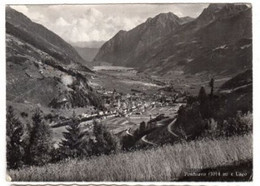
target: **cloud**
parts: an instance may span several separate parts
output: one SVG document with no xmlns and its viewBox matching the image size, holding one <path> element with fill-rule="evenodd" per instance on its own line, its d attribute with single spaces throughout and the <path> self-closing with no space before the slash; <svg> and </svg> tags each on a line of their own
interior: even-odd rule
<svg viewBox="0 0 260 186">
<path fill-rule="evenodd" d="M 150 17 L 153 17 L 160 13 L 172 12 L 180 17 L 187 16 L 195 17 L 199 15 L 204 8 L 207 7 L 207 4 L 123 4 L 112 4 L 106 5 L 99 4 L 95 5 L 25 5 L 16 5 L 11 7 L 23 13 L 34 21 L 43 25 L 53 31 L 64 39 L 69 42 L 96 41 L 104 41 L 109 39 L 115 35 L 120 30 L 129 30 L 140 24 Z"/>
<path fill-rule="evenodd" d="M 65 19 L 61 17 L 57 19 L 56 22 L 56 23 L 57 26 L 66 27 L 71 25 L 65 20 L 63 20 Z"/>
</svg>

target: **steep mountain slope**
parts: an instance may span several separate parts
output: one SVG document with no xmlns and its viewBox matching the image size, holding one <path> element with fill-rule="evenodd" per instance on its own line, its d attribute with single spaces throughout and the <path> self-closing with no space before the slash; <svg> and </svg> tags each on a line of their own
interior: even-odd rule
<svg viewBox="0 0 260 186">
<path fill-rule="evenodd" d="M 149 47 L 156 41 L 160 40 L 164 36 L 168 34 L 177 27 L 182 24 L 182 20 L 172 13 L 162 13 L 153 18 L 149 18 L 146 22 L 127 32 L 121 30 L 111 39 L 102 46 L 95 58 L 94 61 L 104 61 L 111 62 L 116 65 L 124 65 L 137 66 L 141 62 L 132 60 L 139 56 Z"/>
<path fill-rule="evenodd" d="M 202 73 L 206 72 L 222 74 L 232 74 L 251 67 L 252 65 L 252 36 L 251 9 L 245 5 L 235 4 L 212 4 L 201 13 L 198 18 L 189 22 L 182 24 L 179 17 L 175 16 L 173 20 L 166 16 L 163 22 L 167 25 L 175 25 L 167 28 L 167 31 L 162 31 L 166 28 L 161 26 L 161 30 L 155 29 L 154 32 L 161 33 L 160 37 L 154 37 L 151 35 L 149 44 L 144 45 L 140 45 L 141 39 L 138 40 L 134 37 L 127 37 L 133 32 L 138 32 L 138 27 L 147 27 L 151 30 L 157 27 L 152 27 L 147 23 L 152 22 L 157 23 L 155 18 L 149 20 L 128 32 L 120 32 L 113 38 L 103 45 L 94 60 L 106 61 L 116 65 L 122 65 L 134 67 L 141 71 L 165 75 L 173 73 L 183 74 L 184 73 Z M 142 35 L 140 31 L 138 35 Z"/>
<path fill-rule="evenodd" d="M 31 104 L 36 104 L 44 106 L 59 107 L 80 107 L 86 105 L 91 105 L 100 106 L 99 100 L 92 88 L 88 86 L 88 81 L 85 76 L 86 74 L 92 72 L 88 68 L 81 65 L 84 61 L 77 53 L 74 48 L 67 43 L 58 36 L 41 25 L 35 23 L 22 14 L 8 7 L 6 9 L 6 64 L 7 86 L 7 101 L 11 102 Z M 79 102 L 74 102 L 76 98 Z"/>
<path fill-rule="evenodd" d="M 52 32 L 41 25 L 33 22 L 28 18 L 22 14 L 7 6 L 6 11 L 7 32 L 11 30 L 17 34 L 18 35 L 21 31 L 20 38 L 33 45 L 37 45 L 38 48 L 47 53 L 51 56 L 58 59 L 62 63 L 65 65 L 71 65 L 76 67 L 76 63 L 84 63 L 84 61 L 78 54 L 74 48 L 57 35 Z M 87 70 L 87 68 L 84 69 Z"/>
</svg>

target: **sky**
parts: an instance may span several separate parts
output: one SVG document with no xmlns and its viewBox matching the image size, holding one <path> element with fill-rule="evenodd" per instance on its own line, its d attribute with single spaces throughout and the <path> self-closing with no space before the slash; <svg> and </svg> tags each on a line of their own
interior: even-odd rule
<svg viewBox="0 0 260 186">
<path fill-rule="evenodd" d="M 33 21 L 43 25 L 60 36 L 61 37 L 68 42 L 81 42 L 102 41 L 106 41 L 113 37 L 119 30 L 129 30 L 146 21 L 147 18 L 156 16 L 160 13 L 166 13 L 171 12 L 180 17 L 188 16 L 196 18 L 209 4 L 112 4 L 108 5 L 102 4 L 93 4 L 91 5 L 16 5 L 12 5 L 11 7 L 24 14 Z"/>
</svg>

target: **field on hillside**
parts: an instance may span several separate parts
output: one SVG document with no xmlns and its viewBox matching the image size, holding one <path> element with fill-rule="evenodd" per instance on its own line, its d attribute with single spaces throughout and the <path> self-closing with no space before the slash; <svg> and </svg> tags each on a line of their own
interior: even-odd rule
<svg viewBox="0 0 260 186">
<path fill-rule="evenodd" d="M 108 130 L 112 132 L 110 133 L 117 134 L 124 131 L 125 131 L 130 128 L 138 128 L 139 124 L 140 123 L 135 123 L 131 121 L 127 118 L 123 117 L 111 117 L 113 118 L 109 118 L 101 120 L 100 120 L 108 129 Z M 64 138 L 63 133 L 67 131 L 66 128 L 68 126 L 60 126 L 62 127 L 53 128 L 52 131 L 53 137 L 53 141 L 57 144 Z M 82 129 L 83 130 L 87 128 L 91 125 L 93 125 L 93 120 L 90 121 L 84 122 L 83 121 L 80 125 Z"/>
<path fill-rule="evenodd" d="M 176 90 L 180 90 L 185 91 L 192 95 L 197 95 L 199 91 L 202 86 L 209 92 L 210 86 L 209 88 L 209 83 L 211 78 L 214 77 L 214 85 L 215 91 L 217 91 L 223 83 L 232 78 L 232 76 L 228 76 L 220 75 L 219 76 L 215 75 L 205 75 L 199 74 L 191 76 L 192 75 L 180 74 L 173 74 L 169 76 L 152 76 L 153 78 L 163 82 L 171 82 L 171 83 L 174 87 Z"/>
<path fill-rule="evenodd" d="M 252 161 L 252 134 L 241 136 L 236 136 L 226 139 L 203 139 L 190 142 L 183 142 L 172 146 L 168 145 L 154 149 L 137 151 L 106 156 L 92 157 L 90 159 L 80 160 L 68 160 L 55 164 L 49 164 L 42 167 L 37 167 L 33 166 L 18 170 L 12 170 L 8 172 L 13 181 L 172 181 L 182 179 L 182 180 L 189 179 L 189 175 L 193 173 L 195 174 L 209 168 L 217 169 L 217 167 L 229 166 L 229 169 L 225 169 L 229 176 L 237 170 L 231 168 L 240 164 L 238 163 L 246 163 Z M 251 178 L 252 173 L 250 169 L 242 169 L 243 174 Z M 209 172 L 207 175 L 201 178 L 203 180 L 212 179 Z M 234 176 L 232 180 L 240 180 L 243 178 Z M 220 172 L 219 179 L 223 178 L 224 172 Z"/>
<path fill-rule="evenodd" d="M 96 76 L 94 77 L 90 80 L 90 84 L 94 86 L 99 86 L 103 87 L 108 90 L 113 90 L 115 89 L 120 92 L 125 93 L 130 93 L 132 88 L 133 89 L 143 91 L 147 93 L 150 92 L 148 93 L 156 92 L 157 89 L 162 87 L 155 82 L 154 82 L 149 78 L 145 77 L 140 74 L 136 73 L 138 72 L 132 68 L 117 66 L 94 66 L 93 70 L 96 72 Z"/>
<path fill-rule="evenodd" d="M 114 117 L 103 119 L 101 121 L 113 134 L 117 134 L 131 128 L 133 130 L 139 127 L 139 124 L 144 121 L 144 122 L 148 122 L 150 119 L 150 114 L 152 118 L 154 118 L 160 114 L 165 114 L 165 116 L 172 116 L 172 114 L 176 112 L 176 108 L 168 106 L 165 107 L 157 108 L 151 108 L 141 115 L 133 115 L 126 117 Z M 53 139 L 55 143 L 59 143 L 63 137 L 62 133 L 66 131 L 66 126 L 61 126 L 63 127 L 54 128 L 52 129 L 53 133 Z M 86 127 L 88 124 L 92 124 L 94 122 L 92 121 L 88 121 L 86 122 L 82 122 L 81 125 L 82 128 Z"/>
<path fill-rule="evenodd" d="M 193 76 L 182 74 L 174 74 L 162 76 L 154 75 L 143 73 L 137 73 L 136 69 L 126 67 L 116 66 L 102 66 L 95 66 L 93 70 L 99 75 L 90 80 L 90 84 L 97 85 L 101 86 L 109 90 L 115 89 L 121 92 L 125 93 L 129 93 L 133 89 L 139 90 L 148 93 L 157 93 L 158 89 L 163 87 L 162 84 L 172 84 L 176 90 L 181 91 L 186 91 L 193 95 L 197 95 L 201 86 L 209 89 L 209 82 L 212 77 L 201 74 L 198 74 Z M 230 76 L 226 76 L 220 75 L 219 76 L 215 75 L 214 77 L 215 81 L 215 91 L 225 82 L 231 78 Z"/>
</svg>

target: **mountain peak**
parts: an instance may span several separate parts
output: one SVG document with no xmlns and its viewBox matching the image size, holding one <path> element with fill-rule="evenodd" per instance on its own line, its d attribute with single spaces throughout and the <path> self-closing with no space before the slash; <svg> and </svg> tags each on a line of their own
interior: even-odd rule
<svg viewBox="0 0 260 186">
<path fill-rule="evenodd" d="M 154 19 L 165 21 L 166 20 L 179 20 L 179 17 L 171 12 L 167 12 L 169 13 L 161 13 L 156 16 L 155 17 Z"/>
<path fill-rule="evenodd" d="M 112 38 L 103 45 L 96 56 L 94 61 L 102 61 L 103 58 L 106 58 L 106 61 L 110 62 L 116 60 L 117 65 L 125 65 L 129 62 L 127 58 L 131 59 L 132 56 L 136 56 L 142 53 L 143 49 L 152 45 L 152 43 L 160 39 L 164 36 L 170 33 L 180 26 L 182 23 L 179 17 L 171 12 L 167 13 L 161 13 L 156 16 L 152 18 L 148 18 L 145 22 L 130 30 L 126 32 L 126 31 L 121 30 Z M 121 57 L 125 58 L 121 60 Z"/>
<path fill-rule="evenodd" d="M 179 17 L 177 16 L 171 12 L 167 12 L 169 13 L 161 13 L 156 16 L 157 18 L 157 16 L 160 17 Z"/>
<path fill-rule="evenodd" d="M 146 22 L 155 22 L 160 21 L 158 22 L 169 21 L 178 21 L 179 19 L 180 18 L 171 12 L 167 12 L 169 13 L 161 13 L 152 18 L 150 17 L 148 18 Z"/>
<path fill-rule="evenodd" d="M 127 32 L 125 30 L 121 30 L 116 34 L 120 34 L 118 35 L 123 34 Z"/>
</svg>

